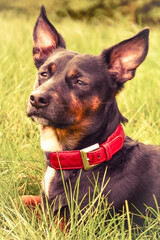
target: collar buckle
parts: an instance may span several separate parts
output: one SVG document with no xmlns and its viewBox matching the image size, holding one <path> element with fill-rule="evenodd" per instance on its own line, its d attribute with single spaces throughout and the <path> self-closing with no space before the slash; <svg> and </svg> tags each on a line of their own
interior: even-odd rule
<svg viewBox="0 0 160 240">
<path fill-rule="evenodd" d="M 91 152 L 92 151 L 96 150 L 100 147 L 98 143 L 95 144 L 81 150 L 80 151 L 81 156 L 84 167 L 84 168 L 86 171 L 89 170 L 94 167 L 98 165 L 99 164 L 90 165 L 89 162 L 90 159 L 88 158 L 87 153 Z"/>
</svg>

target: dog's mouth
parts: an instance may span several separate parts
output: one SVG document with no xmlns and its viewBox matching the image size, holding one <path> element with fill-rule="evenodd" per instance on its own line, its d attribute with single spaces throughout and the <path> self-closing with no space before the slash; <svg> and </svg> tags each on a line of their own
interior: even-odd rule
<svg viewBox="0 0 160 240">
<path fill-rule="evenodd" d="M 67 123 L 57 122 L 53 121 L 50 119 L 39 114 L 28 114 L 26 115 L 32 119 L 32 120 L 38 124 L 40 124 L 46 127 L 50 127 L 64 129 L 70 127 L 73 123 L 73 121 L 71 121 Z"/>
<path fill-rule="evenodd" d="M 38 124 L 41 124 L 45 126 L 51 126 L 52 124 L 52 122 L 49 118 L 45 117 L 41 114 L 37 114 L 33 112 L 27 112 L 27 117 L 31 118 L 32 120 Z"/>
</svg>

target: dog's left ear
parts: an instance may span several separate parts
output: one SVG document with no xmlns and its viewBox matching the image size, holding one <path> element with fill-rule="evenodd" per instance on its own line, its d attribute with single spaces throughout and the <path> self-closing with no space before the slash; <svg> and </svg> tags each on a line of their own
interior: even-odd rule
<svg viewBox="0 0 160 240">
<path fill-rule="evenodd" d="M 56 48 L 60 47 L 65 48 L 65 43 L 62 37 L 61 36 L 50 22 L 47 17 L 45 9 L 44 5 L 43 7 L 42 5 L 40 14 L 37 20 L 36 24 L 34 28 L 33 35 L 33 44 L 34 42 L 33 51 L 33 58 L 38 69 L 42 65 L 46 59 Z"/>
<path fill-rule="evenodd" d="M 134 77 L 136 69 L 144 60 L 148 52 L 148 42 L 149 30 L 150 29 L 146 28 L 133 37 L 124 41 L 120 42 L 120 43 L 108 49 L 103 51 L 101 55 L 107 64 L 109 74 L 110 74 L 112 78 L 118 82 L 123 84 L 124 83 L 128 80 L 132 79 Z"/>
</svg>

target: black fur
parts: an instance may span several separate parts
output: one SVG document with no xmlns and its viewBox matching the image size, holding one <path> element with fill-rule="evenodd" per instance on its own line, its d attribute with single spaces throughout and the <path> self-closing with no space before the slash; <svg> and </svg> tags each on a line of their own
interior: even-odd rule
<svg viewBox="0 0 160 240">
<path fill-rule="evenodd" d="M 119 124 L 127 122 L 120 112 L 115 98 L 117 93 L 123 88 L 125 82 L 133 78 L 137 67 L 142 63 L 146 56 L 148 51 L 148 38 L 149 30 L 145 29 L 133 37 L 105 50 L 98 56 L 94 56 L 86 54 L 79 54 L 65 49 L 65 44 L 63 39 L 49 21 L 45 12 L 43 7 L 34 29 L 34 51 L 33 51 L 35 63 L 39 71 L 34 91 L 31 95 L 28 104 L 27 114 L 34 120 L 43 125 L 55 130 L 57 134 L 57 138 L 62 146 L 62 150 L 67 150 L 82 149 L 98 142 L 100 144 L 106 140 L 115 130 Z M 145 145 L 126 137 L 124 144 L 121 150 L 115 154 L 109 162 L 104 162 L 93 169 L 89 171 L 82 170 L 80 181 L 79 202 L 83 199 L 84 195 L 88 193 L 89 187 L 91 195 L 93 195 L 94 189 L 90 181 L 94 181 L 93 175 L 99 174 L 99 181 L 101 184 L 106 167 L 108 167 L 105 182 L 110 179 L 103 193 L 108 195 L 108 202 L 113 204 L 116 210 L 120 210 L 124 204 L 125 200 L 129 200 L 130 208 L 134 212 L 133 204 L 143 213 L 145 213 L 145 204 L 155 208 L 153 193 L 160 202 L 160 148 L 157 146 Z M 57 198 L 54 210 L 58 212 L 60 196 L 62 209 L 66 208 L 69 214 L 66 198 L 62 181 L 61 172 L 57 170 L 52 179 L 49 188 L 48 200 L 50 204 Z M 81 170 L 63 170 L 64 178 L 65 182 L 71 181 L 72 191 Z M 84 199 L 81 208 L 88 204 L 88 194 Z M 65 138 L 61 140 L 61 132 L 66 134 Z M 46 152 L 46 160 L 48 163 L 48 152 Z M 88 125 L 84 125 L 86 120 Z M 43 196 L 45 201 L 44 191 Z M 44 37 L 41 36 L 42 32 Z"/>
</svg>

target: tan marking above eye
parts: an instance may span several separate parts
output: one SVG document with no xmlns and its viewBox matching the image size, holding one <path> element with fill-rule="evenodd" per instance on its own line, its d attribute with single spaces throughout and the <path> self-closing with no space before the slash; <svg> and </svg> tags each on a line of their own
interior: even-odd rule
<svg viewBox="0 0 160 240">
<path fill-rule="evenodd" d="M 56 69 L 56 64 L 55 63 L 51 63 L 49 66 L 49 70 L 51 73 L 55 73 Z"/>
<path fill-rule="evenodd" d="M 77 77 L 78 73 L 78 71 L 74 69 L 71 69 L 68 74 L 68 78 L 73 78 Z"/>
</svg>

